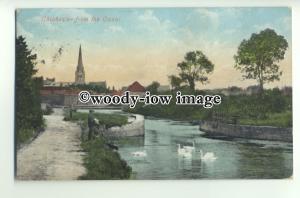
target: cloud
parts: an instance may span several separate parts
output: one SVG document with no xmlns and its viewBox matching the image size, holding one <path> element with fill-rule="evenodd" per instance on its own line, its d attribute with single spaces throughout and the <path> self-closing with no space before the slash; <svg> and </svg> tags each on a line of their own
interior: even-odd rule
<svg viewBox="0 0 300 198">
<path fill-rule="evenodd" d="M 287 38 L 291 38 L 287 35 L 290 34 L 290 31 L 288 30 L 290 26 L 286 24 L 284 25 L 280 25 L 279 23 L 279 25 L 267 23 L 264 24 L 256 25 L 254 25 L 254 29 L 258 32 L 255 33 L 259 33 L 261 31 L 267 29 L 265 28 L 269 28 L 275 30 L 276 33 L 280 35 L 284 35 Z"/>
<path fill-rule="evenodd" d="M 199 22 L 205 24 L 210 24 L 213 28 L 217 29 L 219 26 L 220 21 L 218 13 L 212 10 L 204 8 L 200 8 L 195 10 L 196 16 L 197 17 L 199 18 Z"/>
<path fill-rule="evenodd" d="M 143 14 L 138 16 L 138 19 L 143 22 L 150 23 L 154 25 L 158 25 L 160 24 L 160 20 L 155 16 L 154 17 L 153 10 L 146 10 Z"/>
<path fill-rule="evenodd" d="M 187 51 L 200 50 L 215 64 L 215 71 L 209 78 L 211 83 L 205 87 L 220 87 L 232 85 L 249 85 L 251 81 L 241 81 L 241 73 L 233 68 L 234 61 L 233 56 L 236 52 L 238 45 L 243 38 L 248 38 L 250 33 L 257 32 L 267 27 L 278 30 L 279 34 L 290 32 L 284 29 L 290 27 L 290 17 L 278 17 L 271 20 L 256 20 L 258 16 L 250 10 L 250 15 L 245 9 L 235 8 L 196 8 L 181 11 L 158 9 L 135 9 L 131 12 L 113 12 L 108 14 L 115 15 L 123 19 L 117 23 L 95 23 L 87 26 L 50 23 L 45 24 L 45 28 L 40 22 L 42 16 L 81 17 L 92 17 L 88 12 L 105 15 L 106 11 L 100 10 L 94 11 L 79 9 L 50 9 L 35 11 L 34 19 L 29 15 L 23 15 L 21 19 L 22 25 L 18 31 L 23 32 L 34 38 L 34 47 L 41 43 L 38 54 L 41 60 L 45 60 L 45 64 L 39 63 L 39 74 L 49 76 L 56 76 L 58 80 L 73 81 L 74 73 L 70 72 L 70 75 L 66 75 L 66 71 L 72 71 L 76 69 L 79 42 L 83 47 L 84 63 L 89 81 L 104 79 L 109 83 L 119 86 L 127 85 L 134 80 L 138 80 L 145 84 L 149 84 L 154 78 L 163 84 L 168 84 L 168 74 L 178 74 L 177 63 L 182 61 Z M 60 61 L 52 62 L 52 57 L 63 44 L 64 51 Z M 286 70 L 290 72 L 291 57 L 287 57 Z M 72 43 L 67 47 L 64 43 Z"/>
<path fill-rule="evenodd" d="M 222 17 L 226 16 L 224 17 L 229 17 L 236 18 L 242 16 L 240 15 L 248 9 L 246 8 L 242 8 L 244 9 L 238 8 L 232 8 L 228 7 L 230 8 L 222 8 L 222 10 L 219 10 L 220 16 Z"/>
<path fill-rule="evenodd" d="M 173 27 L 173 26 L 170 20 L 164 20 L 160 19 L 156 16 L 154 14 L 153 10 L 146 10 L 144 13 L 138 16 L 138 23 L 140 26 L 142 28 L 153 33 L 161 34 L 165 35 L 165 34 L 170 32 Z"/>
<path fill-rule="evenodd" d="M 259 31 L 258 32 L 263 30 L 267 28 L 274 29 L 278 34 L 283 35 L 290 41 L 291 37 L 291 29 L 292 25 L 291 16 L 285 16 L 277 19 L 276 22 L 272 23 L 270 23 L 258 24 L 253 26 L 255 30 Z"/>
<path fill-rule="evenodd" d="M 40 26 L 42 25 L 42 27 L 46 29 L 48 31 L 53 32 L 58 29 L 56 25 L 56 24 L 49 22 L 51 21 L 46 21 L 46 17 L 50 17 L 50 15 L 44 15 L 40 14 L 40 15 L 35 16 L 26 20 L 26 23 Z"/>
<path fill-rule="evenodd" d="M 237 29 L 227 29 L 225 30 L 224 31 L 225 34 L 231 35 L 237 32 Z"/>
<path fill-rule="evenodd" d="M 274 27 L 274 24 L 266 23 L 265 24 L 261 24 L 257 25 L 259 24 L 254 25 L 255 30 L 260 31 L 261 31 L 267 28 L 273 29 L 277 29 Z"/>
<path fill-rule="evenodd" d="M 27 38 L 28 39 L 30 39 L 34 37 L 32 33 L 24 29 L 24 28 L 18 21 L 17 24 L 16 31 L 18 36 L 22 35 L 23 36 Z"/>
<path fill-rule="evenodd" d="M 292 24 L 292 20 L 291 16 L 287 16 L 283 17 L 279 20 L 281 24 L 280 25 L 287 31 L 291 31 Z"/>
<path fill-rule="evenodd" d="M 109 26 L 106 30 L 105 28 L 105 32 L 120 33 L 124 32 L 124 30 L 121 26 L 111 25 L 113 26 Z"/>
</svg>

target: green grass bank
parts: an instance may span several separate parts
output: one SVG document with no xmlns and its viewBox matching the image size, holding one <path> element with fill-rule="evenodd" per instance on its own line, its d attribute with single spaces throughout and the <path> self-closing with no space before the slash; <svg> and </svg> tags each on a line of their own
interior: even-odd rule
<svg viewBox="0 0 300 198">
<path fill-rule="evenodd" d="M 239 124 L 265 126 L 288 127 L 292 127 L 292 96 L 285 96 L 277 89 L 270 90 L 265 90 L 262 95 L 248 95 L 226 96 L 220 94 L 222 98 L 222 104 L 216 105 L 209 109 L 206 109 L 201 106 L 193 105 L 175 105 L 175 93 L 168 92 L 163 94 L 172 94 L 173 98 L 169 105 L 147 105 L 139 104 L 133 109 L 126 109 L 128 112 L 161 118 L 187 121 L 210 120 L 218 119 L 225 123 L 234 123 L 233 119 L 236 118 Z M 189 93 L 187 94 L 200 95 L 205 95 L 209 93 L 201 91 L 194 93 Z"/>
<path fill-rule="evenodd" d="M 114 151 L 106 145 L 111 141 L 99 136 L 94 139 L 90 140 L 86 140 L 82 139 L 81 147 L 86 154 L 84 158 L 84 165 L 87 171 L 87 173 L 78 179 L 85 180 L 114 180 L 129 179 L 131 176 L 132 170 L 130 166 L 122 159 L 117 151 Z M 110 114 L 93 113 L 94 117 L 98 119 L 100 125 L 105 125 L 106 129 L 115 126 L 121 126 L 127 123 L 127 117 L 122 115 Z M 77 122 L 81 122 L 83 130 L 87 128 L 88 113 L 78 112 L 72 112 L 72 117 L 70 117 L 70 112 L 65 110 L 65 115 L 64 120 L 69 121 Z"/>
</svg>

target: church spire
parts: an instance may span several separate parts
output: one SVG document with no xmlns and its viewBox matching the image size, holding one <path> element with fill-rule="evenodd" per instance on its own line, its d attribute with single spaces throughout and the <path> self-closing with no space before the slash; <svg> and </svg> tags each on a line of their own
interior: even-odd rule
<svg viewBox="0 0 300 198">
<path fill-rule="evenodd" d="M 83 69 L 82 55 L 81 49 L 81 45 L 80 43 L 79 52 L 78 61 L 78 65 L 77 66 Z"/>
<path fill-rule="evenodd" d="M 78 62 L 75 74 L 75 83 L 78 84 L 84 84 L 85 82 L 85 74 L 82 58 L 81 44 L 79 48 Z"/>
</svg>

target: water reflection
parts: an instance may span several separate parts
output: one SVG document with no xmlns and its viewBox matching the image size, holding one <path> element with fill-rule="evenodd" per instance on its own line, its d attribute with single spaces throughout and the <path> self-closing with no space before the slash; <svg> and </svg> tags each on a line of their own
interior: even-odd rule
<svg viewBox="0 0 300 198">
<path fill-rule="evenodd" d="M 239 144 L 238 147 L 240 153 L 239 158 L 238 168 L 239 176 L 242 178 L 286 178 L 292 175 L 292 156 L 290 150 L 281 148 L 282 147 L 266 146 L 261 144 L 249 146 L 246 146 L 242 144 Z M 255 172 L 255 174 L 252 173 Z"/>
<path fill-rule="evenodd" d="M 292 173 L 292 144 L 276 142 L 239 140 L 229 141 L 202 137 L 197 126 L 190 125 L 189 123 L 166 120 L 145 119 L 145 137 L 133 138 L 125 138 L 128 140 L 118 140 L 120 156 L 125 159 L 133 169 L 135 175 L 135 179 L 188 179 L 211 178 L 284 178 L 289 177 Z M 190 158 L 186 158 L 178 155 L 177 150 L 177 144 L 186 145 L 191 145 L 194 140 L 196 149 Z M 212 152 L 217 156 L 217 160 L 213 161 L 205 161 L 201 160 L 200 149 L 204 152 Z M 148 155 L 144 158 L 134 157 L 131 153 L 137 151 L 146 151 Z"/>
<path fill-rule="evenodd" d="M 293 162 L 292 153 L 292 144 L 290 143 L 263 141 L 241 139 L 229 140 L 212 139 L 202 136 L 202 132 L 198 130 L 198 126 L 183 122 L 169 120 L 151 119 L 145 119 L 145 137 L 138 137 L 124 138 L 117 141 L 121 157 L 126 160 L 133 169 L 135 179 L 195 179 L 206 178 L 213 179 L 246 178 L 286 178 L 292 176 L 292 166 Z M 196 150 L 189 159 L 178 155 L 177 150 L 177 144 L 192 146 L 194 139 Z M 218 159 L 212 162 L 208 162 L 201 160 L 200 149 L 204 152 L 213 152 Z M 127 114 L 119 110 L 94 110 L 97 112 L 106 113 Z M 131 154 L 137 151 L 146 151 L 147 157 L 136 157 Z M 88 110 L 78 110 L 81 111 L 88 112 Z"/>
</svg>

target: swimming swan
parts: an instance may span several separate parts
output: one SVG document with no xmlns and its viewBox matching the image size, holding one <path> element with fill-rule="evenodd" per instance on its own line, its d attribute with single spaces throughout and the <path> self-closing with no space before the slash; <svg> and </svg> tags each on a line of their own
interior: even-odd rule
<svg viewBox="0 0 300 198">
<path fill-rule="evenodd" d="M 131 154 L 136 157 L 146 157 L 147 155 L 146 151 L 135 151 L 137 152 L 132 152 Z"/>
<path fill-rule="evenodd" d="M 192 155 L 191 151 L 188 150 L 180 147 L 182 146 L 180 144 L 176 144 L 178 145 L 178 150 L 177 148 L 178 155 L 180 155 L 184 157 L 191 157 Z"/>
<path fill-rule="evenodd" d="M 193 141 L 193 146 L 183 146 L 183 149 L 190 151 L 195 151 L 195 141 Z"/>
<path fill-rule="evenodd" d="M 208 161 L 213 161 L 217 159 L 217 158 L 213 152 L 208 152 L 204 154 L 203 154 L 202 150 L 200 150 L 201 160 Z"/>
</svg>

